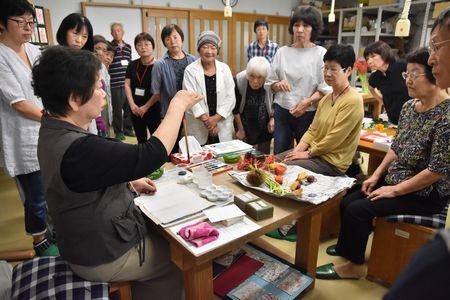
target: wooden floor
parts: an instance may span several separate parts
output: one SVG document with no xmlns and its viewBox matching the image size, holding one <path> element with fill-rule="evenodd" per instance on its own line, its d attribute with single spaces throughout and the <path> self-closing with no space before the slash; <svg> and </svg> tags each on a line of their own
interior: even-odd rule
<svg viewBox="0 0 450 300">
<path fill-rule="evenodd" d="M 23 207 L 16 188 L 14 180 L 4 175 L 0 169 L 0 202 L 1 206 L 0 215 L 0 251 L 16 250 L 21 249 L 32 249 L 32 239 L 25 234 L 23 219 Z M 350 280 L 330 281 L 318 280 L 314 289 L 307 294 L 303 299 L 312 300 L 345 300 L 349 299 L 358 300 L 370 300 L 381 299 L 383 294 L 387 291 L 386 288 L 363 279 L 364 280 Z M 342 259 L 328 256 L 325 252 L 326 247 L 336 242 L 335 239 L 321 243 L 319 251 L 318 262 L 319 265 L 331 262 L 337 262 Z M 263 238 L 273 244 L 282 251 L 291 256 L 295 253 L 295 243 L 285 241 L 281 241 L 265 237 Z M 131 139 L 127 138 L 127 142 L 135 143 L 135 139 Z"/>
</svg>

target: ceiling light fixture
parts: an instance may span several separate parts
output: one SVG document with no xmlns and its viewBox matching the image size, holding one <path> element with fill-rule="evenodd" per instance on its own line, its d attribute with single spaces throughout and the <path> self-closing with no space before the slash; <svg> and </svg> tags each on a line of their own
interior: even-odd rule
<svg viewBox="0 0 450 300">
<path fill-rule="evenodd" d="M 231 18 L 232 16 L 232 7 L 236 6 L 238 2 L 238 0 L 222 0 L 222 2 L 225 6 L 224 9 L 224 17 Z"/>
<path fill-rule="evenodd" d="M 331 23 L 335 22 L 335 15 L 334 11 L 335 5 L 335 0 L 332 0 L 331 4 L 331 8 L 330 12 L 328 16 L 328 22 Z"/>
<path fill-rule="evenodd" d="M 395 31 L 395 36 L 398 37 L 405 37 L 409 36 L 410 28 L 410 20 L 408 19 L 409 9 L 410 11 L 411 0 L 406 0 L 404 4 L 404 6 L 403 11 L 399 20 L 397 21 Z"/>
</svg>

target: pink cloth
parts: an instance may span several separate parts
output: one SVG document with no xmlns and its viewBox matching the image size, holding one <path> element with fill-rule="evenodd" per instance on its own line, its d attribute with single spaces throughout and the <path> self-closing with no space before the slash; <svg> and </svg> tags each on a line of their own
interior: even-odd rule
<svg viewBox="0 0 450 300">
<path fill-rule="evenodd" d="M 197 247 L 199 247 L 216 240 L 219 236 L 219 231 L 208 223 L 201 221 L 198 223 L 186 226 L 180 229 L 178 233 L 183 239 L 193 244 Z"/>
</svg>

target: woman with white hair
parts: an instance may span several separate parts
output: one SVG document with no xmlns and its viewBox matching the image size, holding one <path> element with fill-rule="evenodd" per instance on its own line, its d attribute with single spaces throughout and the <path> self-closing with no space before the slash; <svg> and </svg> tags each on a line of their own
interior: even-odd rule
<svg viewBox="0 0 450 300">
<path fill-rule="evenodd" d="M 237 74 L 235 91 L 236 97 L 236 105 L 233 111 L 238 130 L 236 134 L 237 138 L 255 146 L 256 149 L 267 154 L 270 154 L 270 144 L 274 128 L 274 124 L 272 102 L 272 93 L 270 88 L 265 89 L 264 84 L 270 69 L 270 63 L 263 57 L 253 57 L 249 61 L 245 70 Z"/>
<path fill-rule="evenodd" d="M 186 67 L 184 74 L 183 85 L 183 89 L 194 91 L 199 94 L 204 95 L 204 101 L 199 102 L 188 111 L 186 115 L 186 128 L 187 134 L 195 137 L 201 145 L 227 141 L 232 140 L 233 130 L 233 122 L 232 111 L 235 106 L 234 83 L 231 71 L 227 64 L 216 60 L 221 41 L 218 35 L 212 31 L 205 31 L 199 34 L 197 44 L 197 48 L 200 58 L 195 61 Z"/>
</svg>

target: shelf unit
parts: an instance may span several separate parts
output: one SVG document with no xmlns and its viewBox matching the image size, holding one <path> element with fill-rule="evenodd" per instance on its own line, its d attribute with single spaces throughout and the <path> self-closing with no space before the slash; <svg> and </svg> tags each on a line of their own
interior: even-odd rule
<svg viewBox="0 0 450 300">
<path fill-rule="evenodd" d="M 403 7 L 403 3 L 399 4 L 390 4 L 375 6 L 364 6 L 361 4 L 356 7 L 339 9 L 335 9 L 336 23 L 329 24 L 327 19 L 329 11 L 322 11 L 325 28 L 324 33 L 318 38 L 318 43 L 322 45 L 326 44 L 325 41 L 334 41 L 334 43 L 348 43 L 353 45 L 356 55 L 361 54 L 359 48 L 366 46 L 369 43 L 382 39 L 390 43 L 389 39 L 394 39 L 395 24 Z M 413 0 L 411 5 L 410 16 L 411 24 L 411 34 L 416 36 L 408 46 L 408 51 L 420 46 L 425 46 L 428 39 L 429 30 L 433 22 L 429 20 L 434 3 L 443 2 L 439 0 Z M 356 23 L 353 30 L 343 30 L 344 18 L 349 18 L 354 15 Z M 373 20 L 372 26 L 368 26 L 367 19 Z M 412 36 L 404 39 L 398 38 L 408 43 Z M 382 24 L 388 20 L 391 20 L 391 25 Z M 368 31 L 364 31 L 364 26 Z"/>
<path fill-rule="evenodd" d="M 435 3 L 444 2 L 437 0 L 412 0 L 409 18 L 411 21 L 411 32 L 409 37 L 405 38 L 397 38 L 394 34 L 396 21 L 401 13 L 403 6 L 403 0 L 401 4 L 390 4 L 375 6 L 364 6 L 360 3 L 357 7 L 338 9 L 335 10 L 336 22 L 328 24 L 328 15 L 329 11 L 323 11 L 324 29 L 324 36 L 320 36 L 317 42 L 326 47 L 336 43 L 352 44 L 357 57 L 361 57 L 365 48 L 369 43 L 380 40 L 384 40 L 399 52 L 399 56 L 402 56 L 408 52 L 418 47 L 422 47 L 426 45 L 429 38 L 430 28 L 433 22 L 430 19 L 432 9 Z M 354 23 L 352 29 L 344 30 L 344 19 L 350 20 L 353 16 Z M 354 85 L 356 76 L 352 76 L 352 85 Z"/>
</svg>

